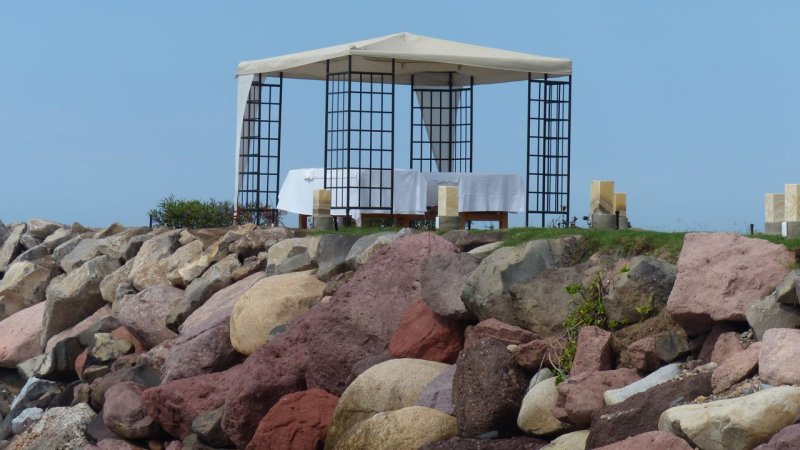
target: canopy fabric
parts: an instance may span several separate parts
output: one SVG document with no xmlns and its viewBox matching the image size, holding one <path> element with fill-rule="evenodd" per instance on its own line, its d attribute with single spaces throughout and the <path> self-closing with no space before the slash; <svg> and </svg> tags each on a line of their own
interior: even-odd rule
<svg viewBox="0 0 800 450">
<path fill-rule="evenodd" d="M 398 33 L 377 38 L 276 57 L 240 62 L 236 75 L 262 74 L 275 75 L 282 72 L 284 77 L 291 78 L 325 80 L 328 71 L 327 62 L 331 63 L 331 72 L 346 72 L 350 62 L 354 70 L 369 72 L 391 72 L 390 60 L 395 59 L 395 84 L 409 84 L 413 74 L 435 72 L 454 72 L 473 77 L 475 84 L 485 84 L 524 80 L 531 74 L 535 78 L 572 75 L 572 61 L 568 59 L 541 56 L 485 47 L 405 33 Z"/>
</svg>

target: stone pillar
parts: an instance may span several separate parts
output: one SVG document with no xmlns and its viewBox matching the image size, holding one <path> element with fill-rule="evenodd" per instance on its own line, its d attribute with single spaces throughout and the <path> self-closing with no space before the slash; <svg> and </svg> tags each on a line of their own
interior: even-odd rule
<svg viewBox="0 0 800 450">
<path fill-rule="evenodd" d="M 629 229 L 629 223 L 627 217 L 627 197 L 626 193 L 622 192 L 614 192 L 614 213 L 619 213 L 619 229 Z"/>
<path fill-rule="evenodd" d="M 785 216 L 785 211 L 784 207 L 785 203 L 785 194 L 769 193 L 765 195 L 764 206 L 765 204 L 765 234 L 776 235 L 781 235 L 781 229 Z"/>
<path fill-rule="evenodd" d="M 316 189 L 313 193 L 313 203 L 312 207 L 313 221 L 313 228 L 321 230 L 331 230 L 335 228 L 334 219 L 331 215 L 331 191 L 326 189 Z"/>
<path fill-rule="evenodd" d="M 800 237 L 800 184 L 785 184 L 784 203 L 784 223 L 782 229 L 782 236 L 792 238 Z"/>
<path fill-rule="evenodd" d="M 609 180 L 599 181 L 591 181 L 590 200 L 590 213 L 592 221 L 591 227 L 595 229 L 616 229 L 616 217 L 614 213 L 615 199 L 614 186 L 614 182 Z"/>
<path fill-rule="evenodd" d="M 449 231 L 461 228 L 458 204 L 458 186 L 438 186 L 438 204 L 437 229 Z"/>
</svg>

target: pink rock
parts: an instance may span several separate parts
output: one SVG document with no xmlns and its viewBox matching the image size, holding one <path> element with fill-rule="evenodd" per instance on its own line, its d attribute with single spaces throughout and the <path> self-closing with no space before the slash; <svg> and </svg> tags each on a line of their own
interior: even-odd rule
<svg viewBox="0 0 800 450">
<path fill-rule="evenodd" d="M 652 431 L 634 436 L 618 442 L 600 447 L 596 447 L 596 450 L 692 450 L 693 448 L 687 442 L 671 433 L 660 431 Z"/>
<path fill-rule="evenodd" d="M 579 428 L 588 428 L 591 422 L 592 413 L 605 406 L 603 395 L 606 390 L 619 389 L 640 379 L 638 373 L 632 369 L 623 368 L 615 370 L 592 372 L 586 372 L 570 378 L 558 385 L 558 399 L 553 412 L 554 416 L 564 422 L 571 423 Z"/>
<path fill-rule="evenodd" d="M 717 322 L 712 326 L 711 330 L 705 338 L 698 357 L 701 360 L 707 363 L 712 361 L 712 357 L 718 359 L 714 362 L 720 363 L 719 359 L 727 356 L 725 353 L 725 349 L 730 350 L 729 346 L 721 344 L 717 351 L 716 355 L 712 354 L 717 346 L 717 342 L 722 337 L 720 336 L 737 331 L 732 323 L 724 322 Z M 741 347 L 737 349 L 734 346 L 734 350 L 741 350 Z"/>
<path fill-rule="evenodd" d="M 463 345 L 463 330 L 458 321 L 446 319 L 438 315 L 424 302 L 421 300 L 408 307 L 397 329 L 390 340 L 389 351 L 395 358 L 414 358 L 442 362 L 450 364 L 455 362 Z"/>
<path fill-rule="evenodd" d="M 690 233 L 685 236 L 683 248 L 677 264 L 678 274 L 667 303 L 667 310 L 673 320 L 679 324 L 691 335 L 699 334 L 710 329 L 714 321 L 746 321 L 745 313 L 747 306 L 769 294 L 783 279 L 794 260 L 794 255 L 785 246 L 758 239 L 748 238 L 731 233 Z"/>
<path fill-rule="evenodd" d="M 175 304 L 183 300 L 184 294 L 183 290 L 167 285 L 156 285 L 148 288 L 134 295 L 127 295 L 113 304 L 113 314 L 119 321 L 123 325 L 140 340 L 145 347 L 149 349 L 163 342 L 176 337 L 175 333 L 166 327 L 166 319 Z"/>
<path fill-rule="evenodd" d="M 725 332 L 720 335 L 716 341 L 710 356 L 710 361 L 718 364 L 722 364 L 730 357 L 742 351 L 743 347 L 739 338 L 739 333 L 733 332 Z"/>
<path fill-rule="evenodd" d="M 536 339 L 512 348 L 511 353 L 517 364 L 524 369 L 531 371 L 537 371 L 542 367 L 551 367 L 550 361 L 558 361 L 560 357 L 560 352 L 564 345 L 557 336 L 552 338 Z"/>
<path fill-rule="evenodd" d="M 247 291 L 252 285 L 266 276 L 265 272 L 258 272 L 247 277 L 215 293 L 201 306 L 185 319 L 179 330 L 181 336 L 195 336 L 222 323 L 228 323 L 234 306 L 243 293 Z"/>
<path fill-rule="evenodd" d="M 154 438 L 160 430 L 159 425 L 146 412 L 141 400 L 141 395 L 145 387 L 129 381 L 116 384 L 107 390 L 103 409 L 103 421 L 107 428 L 116 434 L 126 439 L 139 439 Z"/>
<path fill-rule="evenodd" d="M 712 379 L 713 393 L 719 393 L 729 388 L 736 383 L 755 373 L 757 369 L 760 350 L 762 343 L 758 342 L 751 344 L 748 348 L 732 354 L 727 357 L 718 367 L 713 373 Z"/>
<path fill-rule="evenodd" d="M 0 322 L 0 367 L 9 368 L 15 368 L 17 364 L 42 353 L 41 337 L 43 330 L 43 317 L 45 309 L 45 301 L 12 314 Z"/>
<path fill-rule="evenodd" d="M 585 372 L 609 370 L 613 369 L 612 337 L 612 333 L 595 326 L 585 326 L 580 329 L 577 344 L 577 348 L 570 374 L 574 376 Z"/>
<path fill-rule="evenodd" d="M 759 374 L 763 382 L 773 385 L 792 385 L 800 384 L 800 329 L 774 328 L 766 331 L 763 337 L 758 359 Z"/>
<path fill-rule="evenodd" d="M 84 450 L 144 450 L 145 447 L 138 446 L 131 443 L 127 441 L 119 439 L 103 439 L 96 444 L 96 446 L 84 447 Z"/>
<path fill-rule="evenodd" d="M 237 353 L 230 342 L 229 323 L 222 323 L 214 327 L 192 336 L 180 336 L 172 341 L 162 365 L 162 383 L 170 381 L 224 370 L 242 361 L 244 357 Z"/>
<path fill-rule="evenodd" d="M 539 336 L 532 332 L 523 328 L 508 324 L 493 318 L 482 321 L 473 327 L 468 327 L 465 336 L 465 347 L 469 347 L 473 344 L 487 337 L 491 337 L 508 345 L 513 344 L 517 345 L 526 343 L 539 338 Z"/>
</svg>

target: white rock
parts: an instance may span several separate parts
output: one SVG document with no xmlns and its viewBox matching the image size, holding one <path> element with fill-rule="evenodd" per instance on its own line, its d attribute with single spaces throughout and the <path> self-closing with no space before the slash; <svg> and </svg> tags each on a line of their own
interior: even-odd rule
<svg viewBox="0 0 800 450">
<path fill-rule="evenodd" d="M 643 378 L 622 388 L 609 390 L 604 393 L 604 398 L 606 405 L 611 406 L 622 402 L 634 395 L 645 391 L 651 388 L 670 380 L 681 373 L 681 363 L 674 363 L 662 367 Z"/>
</svg>

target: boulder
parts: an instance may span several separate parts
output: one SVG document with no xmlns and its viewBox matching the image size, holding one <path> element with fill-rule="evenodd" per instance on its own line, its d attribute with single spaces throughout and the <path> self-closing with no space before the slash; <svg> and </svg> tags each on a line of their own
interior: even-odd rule
<svg viewBox="0 0 800 450">
<path fill-rule="evenodd" d="M 241 226 L 227 232 L 205 248 L 202 252 L 180 267 L 176 268 L 177 274 L 181 280 L 180 285 L 187 286 L 195 279 L 202 275 L 209 267 L 229 255 L 229 246 L 234 242 L 242 238 L 243 234 L 254 229 L 254 227 Z"/>
<path fill-rule="evenodd" d="M 183 300 L 173 307 L 167 318 L 167 326 L 174 331 L 178 331 L 179 327 L 187 317 L 204 303 L 209 298 L 216 292 L 229 285 L 233 282 L 231 273 L 241 266 L 235 253 L 227 256 L 207 270 L 201 277 L 197 278 L 190 283 L 184 294 Z"/>
<path fill-rule="evenodd" d="M 116 234 L 100 237 L 104 234 L 102 231 L 95 234 L 94 239 L 98 239 L 98 250 L 103 254 L 122 261 L 129 261 L 136 255 L 144 242 L 149 238 L 146 234 L 150 230 L 145 227 L 137 227 L 124 230 Z"/>
<path fill-rule="evenodd" d="M 230 327 L 231 342 L 236 350 L 245 355 L 253 353 L 257 348 L 270 340 L 270 332 L 277 327 L 285 325 L 306 311 L 320 299 L 325 285 L 315 277 L 313 271 L 305 271 L 271 276 L 258 281 L 237 301 L 231 314 Z"/>
<path fill-rule="evenodd" d="M 684 243 L 677 265 L 678 273 L 667 303 L 667 310 L 671 317 L 692 336 L 709 330 L 714 321 L 745 321 L 747 305 L 767 295 L 782 281 L 794 260 L 794 256 L 785 246 L 760 239 L 753 239 L 730 233 L 688 233 L 684 239 Z"/>
<path fill-rule="evenodd" d="M 136 384 L 146 387 L 152 387 L 160 385 L 160 374 L 151 367 L 143 365 L 137 365 L 137 366 L 120 369 L 115 371 L 95 380 L 91 384 L 91 392 L 90 403 L 95 410 L 102 410 L 105 402 L 105 394 L 111 387 L 119 383 L 130 381 Z"/>
<path fill-rule="evenodd" d="M 532 377 L 529 383 L 526 393 L 530 391 L 533 387 L 542 382 L 548 379 L 553 378 L 557 375 L 549 368 L 543 367 L 536 372 Z"/>
<path fill-rule="evenodd" d="M 13 434 L 21 434 L 37 421 L 40 419 L 44 411 L 40 408 L 35 407 L 31 408 L 28 408 L 24 410 L 16 417 L 12 421 L 11 426 Z"/>
<path fill-rule="evenodd" d="M 327 281 L 336 276 L 350 269 L 347 263 L 347 255 L 355 243 L 361 237 L 354 235 L 327 234 L 321 237 L 319 241 L 317 253 L 317 262 L 318 268 L 316 276 L 323 281 Z"/>
<path fill-rule="evenodd" d="M 16 225 L 12 225 L 6 238 L 0 245 L 0 273 L 3 273 L 7 271 L 8 267 L 17 256 L 24 251 L 24 248 L 20 242 L 21 237 L 26 229 L 26 224 L 18 224 Z"/>
<path fill-rule="evenodd" d="M 375 254 L 384 247 L 393 241 L 397 238 L 397 233 L 389 232 L 382 232 L 361 237 L 353 245 L 347 255 L 346 262 L 350 268 L 355 269 L 364 264 Z"/>
<path fill-rule="evenodd" d="M 115 222 L 110 225 L 106 227 L 95 232 L 92 238 L 99 239 L 105 238 L 116 235 L 127 230 L 122 224 Z M 147 230 L 144 226 L 140 228 Z"/>
<path fill-rule="evenodd" d="M 688 354 L 691 350 L 690 344 L 684 330 L 671 330 L 643 338 L 634 342 L 627 347 L 624 360 L 622 365 L 646 372 L 654 371 L 664 363 L 668 363 Z"/>
<path fill-rule="evenodd" d="M 54 232 L 64 226 L 62 225 L 51 221 L 36 218 L 28 220 L 26 233 L 36 238 L 44 240 Z"/>
<path fill-rule="evenodd" d="M 577 343 L 577 348 L 570 373 L 570 375 L 577 375 L 581 373 L 588 372 L 609 370 L 613 369 L 614 363 L 611 343 L 612 339 L 612 333 L 595 326 L 582 326 L 579 332 Z"/>
<path fill-rule="evenodd" d="M 636 341 L 641 340 L 664 333 L 679 334 L 685 336 L 686 334 L 681 327 L 671 320 L 665 308 L 659 313 L 641 322 L 630 325 L 613 332 L 612 344 L 617 361 L 618 366 L 632 368 L 636 367 L 632 360 L 641 358 L 656 350 L 654 340 L 644 346 L 645 354 L 634 356 L 630 354 L 630 348 Z M 650 363 L 641 362 L 637 364 L 644 364 L 661 365 L 657 362 L 658 358 L 656 354 L 654 359 L 649 359 Z"/>
<path fill-rule="evenodd" d="M 476 437 L 489 432 L 496 431 L 503 435 L 515 434 L 516 430 L 515 421 L 528 384 L 527 378 L 522 370 L 516 363 L 502 342 L 490 338 L 486 338 L 463 350 L 459 355 L 453 383 L 453 398 L 460 437 Z"/>
<path fill-rule="evenodd" d="M 535 436 L 548 436 L 561 433 L 572 428 L 570 424 L 560 421 L 553 415 L 552 411 L 556 404 L 558 397 L 558 392 L 556 384 L 556 378 L 552 377 L 544 380 L 538 383 L 529 390 L 524 396 L 517 419 L 517 425 L 522 431 Z"/>
<path fill-rule="evenodd" d="M 606 405 L 615 405 L 623 402 L 632 396 L 646 391 L 660 384 L 665 383 L 671 380 L 682 372 L 681 363 L 674 363 L 662 367 L 643 378 L 624 387 L 605 391 L 603 397 Z"/>
<path fill-rule="evenodd" d="M 507 345 L 515 344 L 520 345 L 539 339 L 539 336 L 525 329 L 502 322 L 496 319 L 491 318 L 480 322 L 477 325 L 468 327 L 465 334 L 465 347 L 470 347 L 481 340 L 490 337 Z"/>
<path fill-rule="evenodd" d="M 43 322 L 45 303 L 40 303 L 22 310 L 0 321 L 0 359 L 0 367 L 13 368 L 18 364 L 41 353 L 43 348 L 42 342 Z"/>
<path fill-rule="evenodd" d="M 486 257 L 499 248 L 502 247 L 502 242 L 496 242 L 477 247 L 469 251 L 468 254 L 477 257 L 480 261 Z"/>
<path fill-rule="evenodd" d="M 798 294 L 797 286 L 800 285 L 800 269 L 796 269 L 789 272 L 784 278 L 771 295 L 774 295 L 777 301 L 783 304 L 796 306 L 800 304 L 800 298 Z"/>
<path fill-rule="evenodd" d="M 675 280 L 678 269 L 672 264 L 647 256 L 636 256 L 631 260 L 628 271 L 617 273 L 614 277 L 611 291 L 604 299 L 608 320 L 631 323 L 643 320 L 647 316 L 656 314 L 664 308 Z"/>
<path fill-rule="evenodd" d="M 193 260 L 205 250 L 202 242 L 198 240 L 194 240 L 183 245 L 178 248 L 164 260 L 163 268 L 167 276 L 167 280 L 172 284 L 182 288 L 187 285 L 178 274 L 178 270 Z"/>
<path fill-rule="evenodd" d="M 480 259 L 472 255 L 461 253 L 448 254 L 432 256 L 423 261 L 421 282 L 422 298 L 433 311 L 446 318 L 461 320 L 473 319 L 473 315 L 467 310 L 461 298 L 461 294 L 470 275 L 476 270 L 480 263 Z"/>
<path fill-rule="evenodd" d="M 229 325 L 230 321 L 230 316 L 235 304 L 239 299 L 251 286 L 265 277 L 265 273 L 255 273 L 215 293 L 201 306 L 190 315 L 186 319 L 181 325 L 179 329 L 181 335 L 194 335 L 223 323 Z"/>
<path fill-rule="evenodd" d="M 309 389 L 284 396 L 275 404 L 260 422 L 254 435 L 247 447 L 248 450 L 281 450 L 322 448 L 336 408 L 338 397 L 319 389 Z"/>
<path fill-rule="evenodd" d="M 176 337 L 175 333 L 167 328 L 165 324 L 166 318 L 173 306 L 183 299 L 184 291 L 168 285 L 156 285 L 134 295 L 127 295 L 113 304 L 112 312 L 115 318 L 142 342 L 145 347 L 149 349 L 163 342 Z"/>
<path fill-rule="evenodd" d="M 113 303 L 121 298 L 126 294 L 118 295 L 124 293 L 134 294 L 135 292 L 130 284 L 129 280 L 130 272 L 133 266 L 133 260 L 129 261 L 105 277 L 104 277 L 99 286 L 100 293 L 103 300 L 109 303 Z M 123 287 L 122 291 L 119 287 Z"/>
<path fill-rule="evenodd" d="M 15 262 L 10 265 L 0 282 L 0 320 L 5 318 L 25 308 L 44 301 L 47 286 L 55 275 L 55 271 L 48 267 L 28 261 Z"/>
<path fill-rule="evenodd" d="M 52 255 L 56 263 L 59 264 L 61 259 L 72 251 L 84 238 L 83 236 L 73 233 L 71 237 L 62 243 L 54 247 L 52 251 Z"/>
<path fill-rule="evenodd" d="M 768 443 L 757 446 L 754 450 L 792 450 L 796 447 L 798 442 L 800 442 L 800 424 L 794 424 L 783 428 L 770 439 Z"/>
<path fill-rule="evenodd" d="M 201 415 L 194 419 L 191 426 L 192 433 L 198 436 L 201 441 L 215 447 L 221 448 L 224 447 L 233 447 L 233 445 L 224 433 L 221 427 L 221 422 L 224 412 L 223 408 L 218 408 L 207 413 Z"/>
<path fill-rule="evenodd" d="M 684 440 L 670 433 L 659 431 L 651 431 L 630 437 L 620 441 L 600 447 L 595 447 L 596 450 L 639 450 L 643 449 L 654 450 L 694 450 Z"/>
<path fill-rule="evenodd" d="M 257 228 L 245 232 L 242 237 L 236 240 L 229 245 L 229 252 L 238 254 L 241 259 L 245 259 L 267 251 L 273 245 L 283 240 L 294 237 L 294 231 L 281 227 L 272 227 L 268 228 Z"/>
<path fill-rule="evenodd" d="M 740 397 L 699 404 L 692 404 L 673 407 L 663 412 L 659 420 L 659 429 L 673 434 L 688 441 L 691 445 L 710 450 L 746 450 L 768 441 L 772 436 L 783 428 L 794 423 L 800 408 L 800 387 L 782 386 L 764 390 Z"/>
<path fill-rule="evenodd" d="M 578 431 L 574 431 L 560 436 L 555 439 L 549 444 L 543 447 L 542 450 L 581 450 L 586 448 L 586 441 L 589 434 L 589 430 L 582 430 Z"/>
<path fill-rule="evenodd" d="M 101 280 L 120 266 L 119 262 L 104 255 L 90 260 L 68 273 L 54 278 L 47 287 L 43 327 L 42 344 L 44 345 L 50 337 L 78 323 L 105 305 L 99 290 Z"/>
<path fill-rule="evenodd" d="M 45 348 L 45 352 L 52 350 L 58 342 L 70 338 L 78 338 L 83 346 L 88 346 L 93 335 L 97 332 L 107 332 L 112 330 L 118 326 L 118 322 L 111 317 L 111 309 L 110 305 L 106 305 L 96 311 L 90 316 L 86 318 L 77 324 L 51 337 L 47 342 Z M 84 332 L 87 335 L 83 336 Z"/>
<path fill-rule="evenodd" d="M 404 408 L 375 415 L 351 428 L 341 439 L 339 448 L 347 449 L 376 450 L 416 450 L 426 444 L 447 439 L 456 435 L 458 428 L 455 418 L 437 410 L 418 406 L 411 406 Z"/>
<path fill-rule="evenodd" d="M 623 368 L 614 370 L 595 372 L 586 372 L 569 378 L 558 385 L 558 398 L 556 406 L 553 410 L 553 414 L 557 419 L 574 425 L 579 428 L 587 428 L 591 422 L 592 414 L 605 406 L 603 395 L 605 391 L 623 387 L 636 381 L 640 378 L 635 370 Z"/>
<path fill-rule="evenodd" d="M 99 250 L 100 241 L 89 238 L 85 238 L 79 240 L 72 250 L 59 259 L 58 264 L 64 271 L 68 273 L 78 268 L 90 260 L 102 255 Z"/>
<path fill-rule="evenodd" d="M 460 252 L 468 252 L 474 249 L 485 245 L 502 242 L 505 238 L 505 231 L 491 231 L 489 232 L 460 234 L 457 238 L 454 243 Z"/>
<path fill-rule="evenodd" d="M 416 405 L 439 410 L 449 415 L 455 415 L 455 409 L 452 398 L 452 389 L 456 366 L 451 364 L 428 384 L 421 393 L 417 400 Z"/>
<path fill-rule="evenodd" d="M 59 228 L 49 235 L 42 243 L 52 254 L 55 248 L 59 246 L 73 237 L 73 234 L 69 228 Z"/>
<path fill-rule="evenodd" d="M 115 384 L 106 391 L 104 407 L 102 412 L 105 425 L 114 433 L 126 439 L 144 439 L 156 437 L 160 429 L 159 425 L 148 415 L 141 400 L 141 395 L 145 387 L 129 381 Z"/>
<path fill-rule="evenodd" d="M 240 362 L 244 358 L 232 347 L 228 323 L 221 323 L 217 325 L 194 335 L 180 335 L 172 341 L 162 367 L 162 383 L 170 381 L 225 370 Z"/>
<path fill-rule="evenodd" d="M 712 362 L 720 364 L 729 356 L 742 350 L 743 346 L 739 338 L 739 334 L 737 324 L 729 322 L 719 322 L 714 324 L 711 330 L 703 341 L 703 344 L 698 355 L 698 359 L 707 362 Z"/>
<path fill-rule="evenodd" d="M 87 350 L 87 365 L 98 364 L 102 365 L 109 364 L 121 356 L 134 352 L 133 344 L 126 340 L 114 338 L 110 333 L 95 333 L 91 344 Z"/>
<path fill-rule="evenodd" d="M 136 290 L 141 291 L 153 286 L 167 284 L 166 274 L 168 274 L 166 260 L 171 254 L 178 249 L 180 232 L 179 230 L 172 230 L 160 234 L 151 238 L 143 243 L 133 262 L 129 276 L 131 283 Z"/>
<path fill-rule="evenodd" d="M 735 384 L 757 373 L 760 349 L 763 343 L 756 342 L 751 344 L 748 348 L 734 354 L 725 360 L 714 372 L 712 379 L 712 387 L 715 394 L 725 391 Z"/>
<path fill-rule="evenodd" d="M 374 366 L 362 373 L 343 393 L 336 407 L 326 440 L 326 447 L 333 448 L 340 445 L 339 440 L 347 431 L 357 424 L 378 413 L 391 411 L 414 405 L 426 386 L 447 368 L 446 364 L 416 359 L 393 359 Z"/>
<path fill-rule="evenodd" d="M 241 280 L 255 273 L 261 272 L 265 271 L 267 262 L 267 252 L 262 252 L 255 256 L 249 257 L 245 259 L 240 267 L 233 271 L 231 277 L 234 282 Z"/>
<path fill-rule="evenodd" d="M 753 330 L 756 339 L 762 339 L 765 331 L 772 328 L 800 328 L 800 309 L 795 305 L 788 305 L 778 301 L 778 293 L 775 291 L 766 297 L 747 306 L 745 315 L 748 323 Z"/>
<path fill-rule="evenodd" d="M 759 375 L 764 382 L 772 385 L 795 384 L 800 384 L 800 330 L 775 328 L 765 332 L 759 352 L 758 359 Z"/>
<path fill-rule="evenodd" d="M 285 331 L 254 352 L 243 365 L 250 377 L 238 381 L 236 389 L 226 401 L 223 427 L 234 443 L 240 446 L 246 445 L 263 415 L 283 395 L 299 390 L 318 387 L 336 395 L 342 394 L 356 362 L 385 353 L 389 340 L 396 329 L 406 308 L 419 298 L 419 284 L 421 261 L 430 255 L 456 251 L 452 244 L 431 233 L 421 233 L 398 239 L 384 248 L 358 269 L 349 281 L 338 289 L 328 302 L 321 302 L 286 326 Z"/>
<path fill-rule="evenodd" d="M 20 238 L 20 243 L 23 248 L 23 253 L 26 251 L 38 246 L 42 243 L 43 240 L 32 236 L 27 233 L 23 233 Z"/>
<path fill-rule="evenodd" d="M 11 431 L 12 421 L 24 410 L 31 407 L 36 407 L 38 400 L 49 391 L 58 385 L 58 383 L 31 377 L 26 382 L 10 405 L 0 428 L 0 439 L 5 439 Z"/>
<path fill-rule="evenodd" d="M 47 450 L 56 448 L 63 449 L 79 449 L 89 444 L 84 434 L 84 430 L 90 421 L 95 417 L 96 413 L 85 403 L 81 403 L 73 407 L 59 407 L 48 409 L 37 422 L 21 435 L 19 435 L 6 449 L 13 450 Z"/>
<path fill-rule="evenodd" d="M 48 256 L 49 256 L 51 251 L 44 244 L 40 244 L 30 248 L 19 255 L 13 262 L 34 261 L 39 260 Z M 55 268 L 55 264 L 53 264 L 53 268 Z"/>
<path fill-rule="evenodd" d="M 536 339 L 526 343 L 518 345 L 509 345 L 507 348 L 518 365 L 522 368 L 528 371 L 537 371 L 546 367 L 551 367 L 553 362 L 560 360 L 561 354 L 565 346 L 565 342 L 563 338 L 555 337 L 543 339 Z"/>
<path fill-rule="evenodd" d="M 307 237 L 303 238 L 292 238 L 283 240 L 269 247 L 268 254 L 266 272 L 269 275 L 287 274 L 292 272 L 303 271 L 313 268 L 316 264 L 317 250 L 320 238 L 316 237 Z"/>
<path fill-rule="evenodd" d="M 450 364 L 454 362 L 463 346 L 463 328 L 458 322 L 443 318 L 432 311 L 421 299 L 408 307 L 397 329 L 389 342 L 389 351 L 395 358 L 415 358 L 441 362 Z"/>
</svg>

